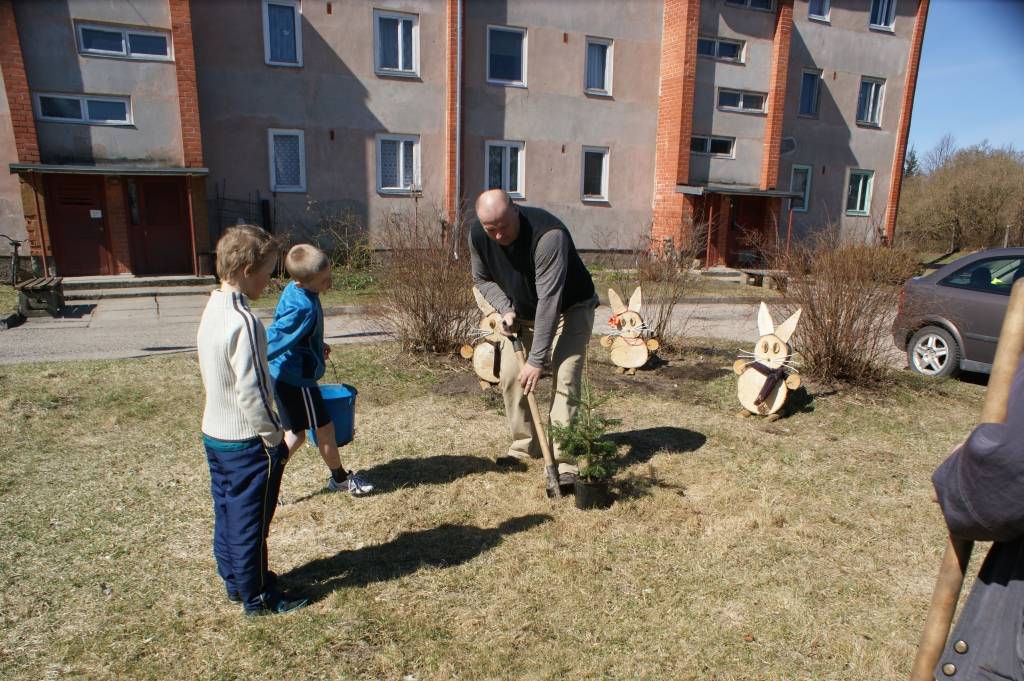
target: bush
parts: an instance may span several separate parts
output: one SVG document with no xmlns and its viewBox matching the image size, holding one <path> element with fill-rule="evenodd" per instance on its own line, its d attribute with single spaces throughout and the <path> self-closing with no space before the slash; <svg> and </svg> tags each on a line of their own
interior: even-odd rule
<svg viewBox="0 0 1024 681">
<path fill-rule="evenodd" d="M 802 358 L 802 373 L 825 383 L 843 382 L 866 385 L 885 377 L 889 371 L 889 357 L 893 347 L 890 332 L 892 320 L 898 305 L 902 283 L 915 272 L 915 259 L 906 251 L 874 245 L 841 242 L 838 229 L 827 229 L 794 246 L 789 256 L 777 255 L 774 267 L 789 271 L 786 312 L 781 316 L 789 315 L 798 307 L 804 309 L 792 342 Z"/>
<path fill-rule="evenodd" d="M 377 231 L 379 244 L 385 251 L 381 268 L 381 300 L 379 314 L 394 331 L 407 350 L 438 353 L 450 353 L 458 350 L 479 320 L 480 313 L 473 299 L 469 255 L 461 240 L 453 240 L 449 226 L 429 211 L 390 213 L 380 221 Z"/>
</svg>

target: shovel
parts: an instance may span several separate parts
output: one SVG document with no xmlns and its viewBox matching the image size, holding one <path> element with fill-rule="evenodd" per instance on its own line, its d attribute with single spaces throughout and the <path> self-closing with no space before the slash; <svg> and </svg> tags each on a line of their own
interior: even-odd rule
<svg viewBox="0 0 1024 681">
<path fill-rule="evenodd" d="M 554 498 L 561 497 L 562 493 L 559 481 L 558 468 L 553 456 L 541 418 L 535 395 L 532 390 L 526 393 L 527 400 L 536 437 L 539 439 L 545 464 L 546 486 L 547 496 Z M 521 371 L 526 362 L 523 344 L 516 333 L 509 336 Z"/>
</svg>

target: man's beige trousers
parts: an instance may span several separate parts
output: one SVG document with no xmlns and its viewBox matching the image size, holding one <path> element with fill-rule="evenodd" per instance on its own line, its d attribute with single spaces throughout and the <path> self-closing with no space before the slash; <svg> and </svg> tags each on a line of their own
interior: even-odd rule
<svg viewBox="0 0 1024 681">
<path fill-rule="evenodd" d="M 561 316 L 553 339 L 551 360 L 549 365 L 554 383 L 552 398 L 549 407 L 550 423 L 567 425 L 576 409 L 569 401 L 569 395 L 579 396 L 587 349 L 593 330 L 597 298 L 569 307 Z M 512 439 L 508 455 L 516 458 L 541 457 L 540 443 L 535 440 L 528 404 L 518 379 L 519 365 L 510 341 L 506 339 L 502 343 L 502 352 L 500 366 L 500 384 L 503 394 L 505 409 Z M 533 322 L 520 322 L 519 336 L 528 357 L 533 338 Z M 556 444 L 553 448 L 555 458 L 559 459 L 559 449 Z"/>
</svg>

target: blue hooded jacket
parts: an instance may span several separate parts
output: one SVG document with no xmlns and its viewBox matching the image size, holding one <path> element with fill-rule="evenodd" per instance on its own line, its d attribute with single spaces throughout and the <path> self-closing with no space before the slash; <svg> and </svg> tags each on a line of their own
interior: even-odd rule
<svg viewBox="0 0 1024 681">
<path fill-rule="evenodd" d="M 285 288 L 280 297 L 273 322 L 267 331 L 268 343 L 268 359 L 270 372 L 274 379 L 298 387 L 314 387 L 325 372 L 325 361 L 323 349 L 324 327 L 324 316 L 318 294 L 298 286 L 293 281 Z"/>
</svg>

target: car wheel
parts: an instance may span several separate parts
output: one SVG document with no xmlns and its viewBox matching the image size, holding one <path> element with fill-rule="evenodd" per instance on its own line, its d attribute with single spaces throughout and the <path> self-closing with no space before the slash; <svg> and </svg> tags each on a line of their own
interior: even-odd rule
<svg viewBox="0 0 1024 681">
<path fill-rule="evenodd" d="M 938 378 L 952 376 L 959 370 L 960 358 L 960 349 L 952 335 L 945 329 L 935 326 L 926 326 L 916 332 L 911 339 L 907 349 L 908 361 L 913 370 L 925 376 Z"/>
</svg>

